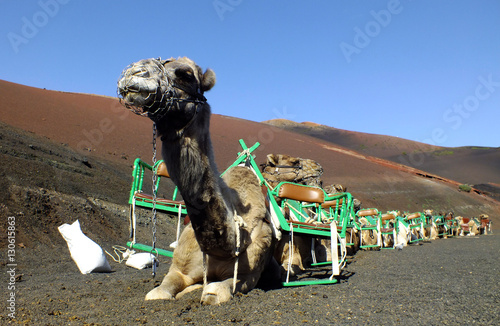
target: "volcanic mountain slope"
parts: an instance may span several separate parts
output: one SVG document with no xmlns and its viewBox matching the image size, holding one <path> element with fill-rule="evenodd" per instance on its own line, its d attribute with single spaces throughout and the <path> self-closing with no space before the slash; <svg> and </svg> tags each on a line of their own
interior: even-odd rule
<svg viewBox="0 0 500 326">
<path fill-rule="evenodd" d="M 493 190 L 500 182 L 500 147 L 495 148 L 483 147 L 465 147 L 449 148 L 431 145 L 390 136 L 348 131 L 327 126 L 308 122 L 299 123 L 282 119 L 277 119 L 263 122 L 271 125 L 317 138 L 339 145 L 366 155 L 378 157 L 409 166 L 464 183 L 487 188 Z M 500 192 L 500 187 L 496 191 Z"/>
<path fill-rule="evenodd" d="M 77 216 L 94 216 L 94 221 L 114 231 L 107 235 L 115 237 L 126 237 L 127 223 L 120 214 L 101 213 L 95 202 L 104 201 L 126 208 L 133 161 L 138 156 L 151 163 L 152 151 L 152 123 L 149 119 L 134 115 L 123 109 L 116 98 L 44 90 L 0 81 L 0 154 L 2 165 L 0 172 L 0 186 L 8 191 L 2 191 L 0 215 L 19 214 L 25 217 L 28 224 L 40 228 L 57 223 L 71 221 Z M 258 141 L 261 145 L 255 152 L 257 163 L 264 163 L 267 153 L 279 153 L 317 160 L 324 168 L 323 181 L 325 185 L 335 183 L 343 184 L 357 198 L 361 200 L 363 207 L 376 207 L 383 211 L 393 209 L 404 211 L 419 211 L 426 208 L 432 208 L 437 211 L 453 211 L 457 214 L 470 217 L 485 213 L 497 220 L 500 215 L 500 203 L 476 192 L 467 193 L 458 191 L 458 182 L 454 181 L 388 161 L 373 158 L 323 140 L 265 124 L 214 114 L 211 121 L 211 133 L 218 167 L 221 172 L 234 161 L 241 150 L 237 140 L 244 139 L 249 146 Z M 69 198 L 81 198 L 82 202 L 71 203 Z"/>
</svg>

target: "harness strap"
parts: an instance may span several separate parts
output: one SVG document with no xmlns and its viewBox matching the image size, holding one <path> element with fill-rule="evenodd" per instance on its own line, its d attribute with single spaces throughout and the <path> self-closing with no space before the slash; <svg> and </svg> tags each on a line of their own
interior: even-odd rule
<svg viewBox="0 0 500 326">
<path fill-rule="evenodd" d="M 185 130 L 192 124 L 196 117 L 199 111 L 199 106 L 200 105 L 196 104 L 195 111 L 192 117 L 185 126 L 178 131 L 177 130 L 177 135 L 180 139 L 183 135 Z"/>
</svg>

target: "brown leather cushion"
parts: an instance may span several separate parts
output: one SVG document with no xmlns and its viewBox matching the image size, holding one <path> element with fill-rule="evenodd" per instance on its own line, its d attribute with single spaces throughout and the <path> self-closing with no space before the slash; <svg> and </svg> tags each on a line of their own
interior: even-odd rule
<svg viewBox="0 0 500 326">
<path fill-rule="evenodd" d="M 488 227 L 488 226 L 490 222 L 490 220 L 488 219 L 481 219 L 481 227 L 483 228 Z"/>
<path fill-rule="evenodd" d="M 413 213 L 407 216 L 406 218 L 407 220 L 412 219 L 413 219 L 421 217 L 421 216 L 420 212 L 415 212 L 417 213 Z"/>
<path fill-rule="evenodd" d="M 324 203 L 324 191 L 321 189 L 315 187 L 311 187 L 287 183 L 285 183 L 280 186 L 278 197 L 307 202 L 312 203 Z"/>
<path fill-rule="evenodd" d="M 383 214 L 381 217 L 383 221 L 395 219 L 396 217 L 395 215 L 391 214 Z"/>
<path fill-rule="evenodd" d="M 378 210 L 374 208 L 372 209 L 363 209 L 358 211 L 357 214 L 360 217 L 370 216 L 374 215 L 378 215 Z"/>
<path fill-rule="evenodd" d="M 161 162 L 157 167 L 156 172 L 158 176 L 170 178 L 170 176 L 168 172 L 167 167 L 165 163 L 166 162 Z"/>
<path fill-rule="evenodd" d="M 336 207 L 338 201 L 339 208 L 340 207 L 341 207 L 343 203 L 343 198 L 339 199 L 341 200 L 336 200 L 326 201 L 320 206 L 325 209 L 329 209 L 331 207 Z"/>
</svg>

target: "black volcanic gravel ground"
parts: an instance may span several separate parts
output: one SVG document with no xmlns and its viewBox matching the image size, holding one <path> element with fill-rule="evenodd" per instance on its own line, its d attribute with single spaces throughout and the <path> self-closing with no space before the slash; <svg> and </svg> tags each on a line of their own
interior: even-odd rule
<svg viewBox="0 0 500 326">
<path fill-rule="evenodd" d="M 7 317 L 5 307 L 0 316 L 1 324 L 58 325 L 133 325 L 137 324 L 164 325 L 448 325 L 500 325 L 500 234 L 488 235 L 438 240 L 408 247 L 402 250 L 364 251 L 358 252 L 345 269 L 338 284 L 289 288 L 267 291 L 256 289 L 245 295 L 238 295 L 229 302 L 219 306 L 202 306 L 199 302 L 201 290 L 195 291 L 176 301 L 144 302 L 144 296 L 162 277 L 152 280 L 150 270 L 139 271 L 111 261 L 114 273 L 81 275 L 69 255 L 67 248 L 56 249 L 40 246 L 36 249 L 19 248 L 16 253 L 19 264 L 16 272 L 23 275 L 17 283 L 16 304 L 16 318 L 12 320 Z M 169 259 L 165 258 L 159 270 L 160 276 L 167 272 Z"/>
</svg>

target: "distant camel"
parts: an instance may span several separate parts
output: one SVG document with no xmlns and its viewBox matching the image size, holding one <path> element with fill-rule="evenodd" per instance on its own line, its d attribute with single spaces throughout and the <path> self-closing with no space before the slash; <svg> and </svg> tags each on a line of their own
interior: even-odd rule
<svg viewBox="0 0 500 326">
<path fill-rule="evenodd" d="M 426 209 L 425 211 L 424 209 L 424 214 L 427 221 L 430 221 L 430 226 L 426 228 L 425 227 L 423 231 L 424 233 L 424 238 L 428 239 L 429 240 L 436 240 L 438 237 L 438 229 L 435 222 L 434 223 L 433 214 L 433 210 L 431 209 Z"/>
<path fill-rule="evenodd" d="M 285 181 L 298 183 L 313 186 L 322 187 L 322 182 L 321 177 L 323 173 L 323 169 L 320 164 L 313 160 L 309 159 L 305 159 L 284 154 L 268 154 L 266 163 L 262 165 L 262 174 L 263 176 L 271 187 L 275 187 L 279 182 Z"/>
<path fill-rule="evenodd" d="M 263 278 L 280 283 L 280 270 L 273 256 L 274 243 L 273 232 L 266 215 L 265 199 L 256 175 L 247 167 L 234 167 L 221 178 L 216 166 L 209 131 L 211 110 L 203 94 L 215 85 L 215 73 L 208 68 L 205 72 L 190 59 L 184 57 L 176 59 L 146 59 L 133 64 L 124 71 L 118 83 L 118 90 L 124 104 L 137 113 L 146 115 L 155 121 L 162 141 L 163 157 L 170 175 L 183 197 L 191 223 L 184 229 L 174 253 L 172 264 L 161 285 L 148 293 L 145 300 L 162 299 L 174 299 L 178 294 L 196 284 L 207 280 L 202 293 L 201 302 L 205 304 L 218 304 L 228 301 L 235 292 L 246 293 L 255 287 Z"/>
<path fill-rule="evenodd" d="M 482 214 L 479 216 L 480 224 L 480 234 L 486 234 L 491 233 L 491 220 L 490 220 L 488 215 L 486 214 Z"/>
</svg>

